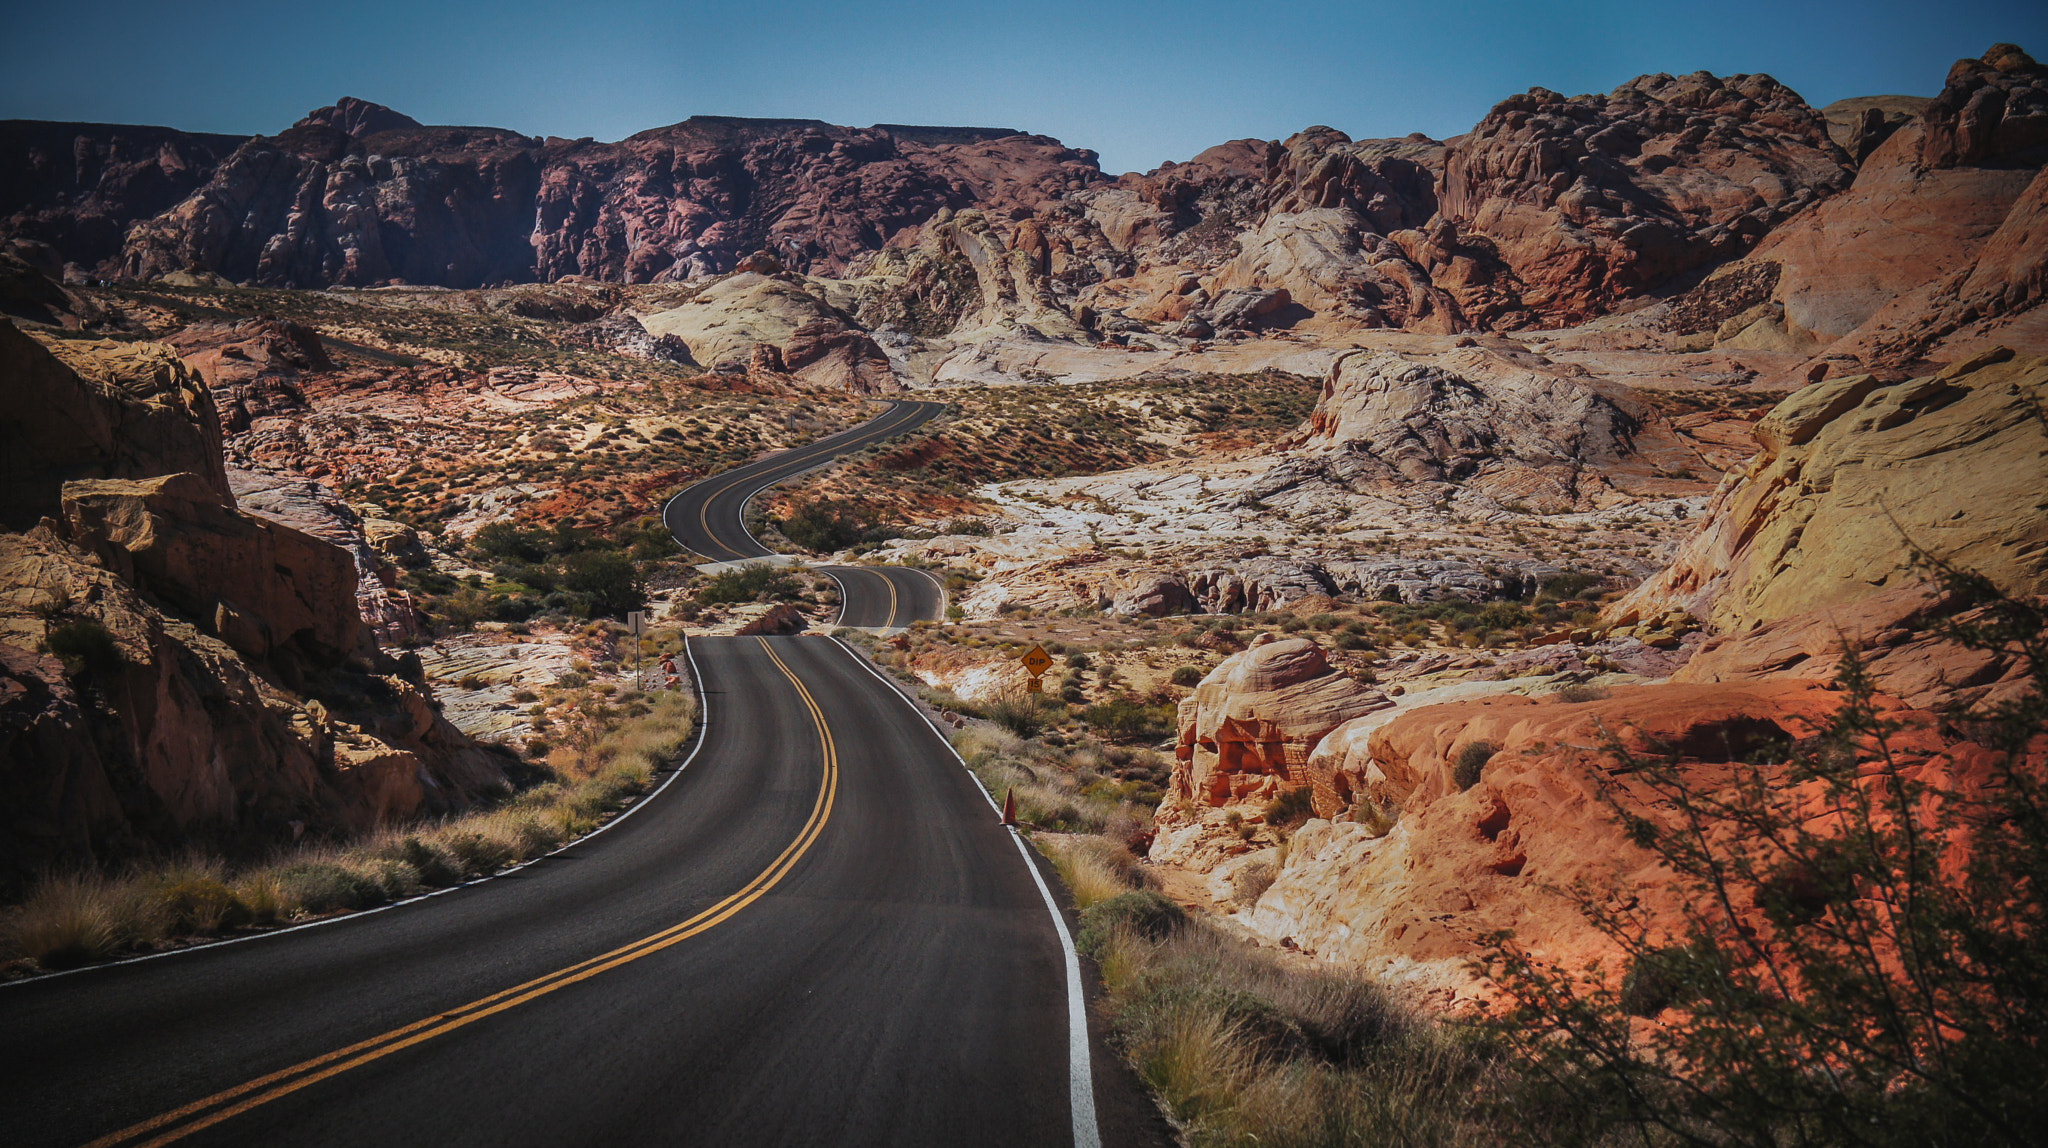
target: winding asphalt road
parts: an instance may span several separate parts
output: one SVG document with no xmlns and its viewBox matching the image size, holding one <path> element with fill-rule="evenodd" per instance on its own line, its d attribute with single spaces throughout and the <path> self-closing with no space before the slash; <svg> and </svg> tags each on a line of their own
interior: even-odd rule
<svg viewBox="0 0 2048 1148">
<path fill-rule="evenodd" d="M 684 547 L 714 562 L 741 562 L 775 555 L 747 532 L 743 523 L 748 502 L 764 489 L 917 427 L 946 409 L 943 403 L 902 401 L 871 422 L 709 477 L 676 495 L 663 510 L 664 523 Z M 918 619 L 937 619 L 944 610 L 944 591 L 930 575 L 912 568 L 885 566 L 835 566 L 820 568 L 838 581 L 843 591 L 840 625 L 879 630 L 899 629 Z"/>
<path fill-rule="evenodd" d="M 1087 1032 L 1074 956 L 1039 865 L 911 703 L 841 644 L 824 637 L 692 639 L 689 658 L 706 700 L 706 719 L 686 759 L 663 771 L 654 794 L 597 835 L 512 873 L 372 913 L 0 988 L 0 1145 L 48 1145 L 963 1145 L 1166 1144 L 1166 1131 L 1128 1071 Z M 858 582 L 848 584 L 849 614 L 872 607 Z M 725 542 L 737 520 L 705 516 Z"/>
</svg>

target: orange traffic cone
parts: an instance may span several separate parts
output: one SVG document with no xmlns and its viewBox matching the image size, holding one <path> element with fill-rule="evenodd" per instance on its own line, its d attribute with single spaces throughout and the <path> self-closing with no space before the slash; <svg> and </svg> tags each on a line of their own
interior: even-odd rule
<svg viewBox="0 0 2048 1148">
<path fill-rule="evenodd" d="M 1013 826 L 1017 824 L 1013 789 L 1007 789 L 1001 816 L 1001 824 L 1005 826 Z"/>
</svg>

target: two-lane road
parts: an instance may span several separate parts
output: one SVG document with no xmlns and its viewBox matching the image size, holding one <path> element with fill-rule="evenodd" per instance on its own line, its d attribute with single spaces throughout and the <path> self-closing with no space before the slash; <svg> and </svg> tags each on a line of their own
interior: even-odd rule
<svg viewBox="0 0 2048 1148">
<path fill-rule="evenodd" d="M 1166 1142 L 1163 1127 L 1130 1074 L 1088 1034 L 1074 953 L 1037 867 L 930 725 L 870 668 L 829 637 L 691 639 L 707 707 L 699 739 L 653 795 L 605 831 L 514 873 L 367 915 L 0 988 L 0 1145 L 131 1147 L 172 1144 L 431 1145 L 1077 1145 Z"/>
<path fill-rule="evenodd" d="M 943 403 L 901 401 L 870 422 L 704 479 L 676 495 L 663 509 L 664 523 L 685 548 L 715 562 L 737 562 L 775 555 L 745 530 L 746 505 L 760 491 L 842 457 L 916 428 L 946 409 Z M 943 590 L 929 575 L 915 569 L 889 566 L 834 566 L 820 568 L 838 580 L 843 592 L 839 625 L 876 629 L 894 629 L 939 617 L 945 608 Z"/>
</svg>

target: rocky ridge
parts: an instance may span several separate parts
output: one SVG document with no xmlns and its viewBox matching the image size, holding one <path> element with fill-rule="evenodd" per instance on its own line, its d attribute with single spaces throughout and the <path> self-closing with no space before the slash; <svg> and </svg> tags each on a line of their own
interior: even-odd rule
<svg viewBox="0 0 2048 1148">
<path fill-rule="evenodd" d="M 276 285 L 416 283 L 463 287 L 514 281 L 701 282 L 740 271 L 780 280 L 779 289 L 748 281 L 709 305 L 739 315 L 774 293 L 772 331 L 667 320 L 696 332 L 692 356 L 753 363 L 751 346 L 772 346 L 760 366 L 831 377 L 858 388 L 987 375 L 990 359 L 1107 349 L 1170 353 L 1290 335 L 1326 340 L 1389 327 L 1436 334 L 1557 328 L 1650 308 L 1635 337 L 1778 350 L 1799 364 L 1824 354 L 1889 366 L 1995 332 L 2023 347 L 2041 336 L 2023 316 L 2040 297 L 2041 69 L 2017 47 L 2002 45 L 1953 69 L 1941 95 L 1923 105 L 1886 97 L 1819 112 L 1768 76 L 1642 76 L 1604 95 L 1563 96 L 1540 88 L 1501 102 L 1470 132 L 1451 140 L 1360 140 L 1318 126 L 1281 141 L 1234 141 L 1149 173 L 1106 178 L 1088 153 L 1006 129 L 839 128 L 810 121 L 697 118 L 613 144 L 528 137 L 498 129 L 421 126 L 390 110 L 350 100 L 220 155 L 164 149 L 158 167 L 94 168 L 101 192 L 72 201 L 87 171 L 0 186 L 0 235 L 47 263 L 136 279 L 198 272 Z M 19 125 L 0 141 L 32 173 L 55 173 L 58 125 Z M 173 205 L 116 219 L 116 205 L 161 202 L 114 191 L 124 182 L 185 191 Z M 114 129 L 75 128 L 82 155 L 130 143 Z"/>
</svg>

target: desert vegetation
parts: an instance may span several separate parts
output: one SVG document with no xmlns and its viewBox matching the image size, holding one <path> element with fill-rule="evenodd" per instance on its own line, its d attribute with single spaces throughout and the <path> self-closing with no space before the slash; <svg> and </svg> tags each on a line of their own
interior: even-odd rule
<svg viewBox="0 0 2048 1148">
<path fill-rule="evenodd" d="M 267 857 L 239 863 L 211 854 L 136 859 L 112 870 L 52 873 L 33 885 L 20 903 L 0 911 L 0 968 L 12 974 L 65 968 L 382 905 L 482 877 L 540 856 L 595 829 L 648 789 L 657 771 L 682 751 L 694 731 L 695 702 L 679 692 L 584 690 L 565 706 L 574 718 L 542 753 L 522 788 L 465 814 L 434 821 L 389 826 L 359 838 L 317 836 Z"/>
</svg>

